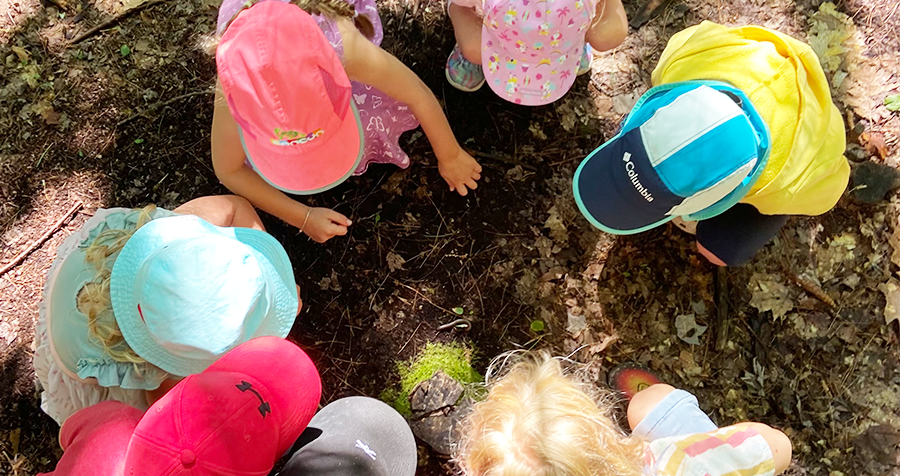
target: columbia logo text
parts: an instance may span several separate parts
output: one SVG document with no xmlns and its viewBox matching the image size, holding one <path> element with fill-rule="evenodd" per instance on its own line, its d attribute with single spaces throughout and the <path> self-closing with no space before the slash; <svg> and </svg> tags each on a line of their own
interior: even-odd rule
<svg viewBox="0 0 900 476">
<path fill-rule="evenodd" d="M 623 157 L 624 166 L 627 174 L 634 187 L 643 198 L 649 202 L 653 201 L 652 195 L 640 181 L 638 173 L 634 170 L 636 165 L 631 160 L 631 153 L 626 152 Z"/>
</svg>

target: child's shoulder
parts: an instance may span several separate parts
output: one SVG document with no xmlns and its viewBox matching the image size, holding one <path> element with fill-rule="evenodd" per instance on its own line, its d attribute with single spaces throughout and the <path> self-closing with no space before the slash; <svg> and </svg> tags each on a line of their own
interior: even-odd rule
<svg viewBox="0 0 900 476">
<path fill-rule="evenodd" d="M 645 473 L 652 475 L 667 476 L 681 474 L 705 474 L 709 476 L 718 476 L 728 474 L 745 474 L 751 476 L 775 475 L 775 463 L 773 453 L 763 436 L 754 429 L 745 425 L 735 425 L 703 433 L 674 436 L 655 440 L 649 443 L 645 452 Z"/>
</svg>

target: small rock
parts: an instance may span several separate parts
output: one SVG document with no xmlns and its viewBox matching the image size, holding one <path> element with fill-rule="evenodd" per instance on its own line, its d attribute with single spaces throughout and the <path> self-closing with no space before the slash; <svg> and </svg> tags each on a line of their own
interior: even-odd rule
<svg viewBox="0 0 900 476">
<path fill-rule="evenodd" d="M 862 163 L 853 170 L 852 177 L 853 185 L 851 195 L 857 200 L 863 203 L 875 203 L 884 199 L 885 194 L 897 186 L 900 181 L 900 172 L 889 166 L 869 161 Z"/>
<path fill-rule="evenodd" d="M 847 148 L 844 155 L 850 160 L 854 162 L 864 162 L 867 158 L 867 154 L 864 148 L 863 148 L 857 144 L 850 143 Z"/>
<path fill-rule="evenodd" d="M 461 384 L 442 371 L 438 370 L 431 378 L 418 384 L 413 390 L 409 398 L 412 410 L 414 415 L 431 413 L 455 405 L 462 394 L 464 389 Z"/>
<path fill-rule="evenodd" d="M 467 399 L 457 405 L 464 390 L 461 384 L 443 372 L 439 370 L 428 380 L 422 382 L 417 385 L 410 396 L 410 403 L 413 415 L 409 423 L 414 435 L 441 454 L 450 455 L 458 438 L 460 422 L 468 412 L 471 402 Z"/>
<path fill-rule="evenodd" d="M 455 407 L 447 412 L 443 412 L 410 422 L 410 426 L 415 436 L 427 444 L 436 452 L 445 455 L 451 455 L 455 445 L 459 439 L 460 423 L 468 412 L 469 405 L 467 401 L 465 404 Z"/>
</svg>

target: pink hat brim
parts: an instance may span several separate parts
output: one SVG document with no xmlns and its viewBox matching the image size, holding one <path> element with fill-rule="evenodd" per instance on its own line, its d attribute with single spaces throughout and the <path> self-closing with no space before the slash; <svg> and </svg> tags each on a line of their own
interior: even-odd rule
<svg viewBox="0 0 900 476">
<path fill-rule="evenodd" d="M 256 140 L 241 132 L 241 137 L 248 160 L 254 169 L 271 185 L 287 193 L 302 195 L 314 194 L 333 188 L 346 180 L 354 172 L 361 161 L 364 149 L 364 130 L 355 105 L 351 99 L 350 108 L 338 130 L 316 147 L 304 152 L 289 146 L 277 146 L 266 142 L 265 137 Z"/>
<path fill-rule="evenodd" d="M 488 27 L 483 25 L 482 30 L 482 65 L 487 84 L 497 95 L 513 103 L 529 106 L 538 106 L 552 103 L 567 93 L 575 81 L 585 42 L 579 42 L 577 46 L 572 46 L 567 58 L 560 64 L 557 59 L 559 55 L 546 59 L 550 61 L 550 65 L 524 61 L 502 48 L 499 39 Z M 540 88 L 548 82 L 556 87 L 546 93 Z M 517 81 L 515 90 L 506 86 L 514 76 Z M 517 62 L 511 69 L 507 65 L 507 58 L 512 58 Z M 495 62 L 490 61 L 492 56 L 496 58 Z M 549 73 L 554 70 L 558 72 L 554 75 Z"/>
</svg>

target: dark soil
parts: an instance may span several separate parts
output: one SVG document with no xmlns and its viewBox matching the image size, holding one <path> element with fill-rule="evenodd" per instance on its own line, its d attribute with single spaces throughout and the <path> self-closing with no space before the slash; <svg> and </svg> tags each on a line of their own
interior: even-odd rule
<svg viewBox="0 0 900 476">
<path fill-rule="evenodd" d="M 273 218 L 264 217 L 268 230 L 284 244 L 293 262 L 305 306 L 291 334 L 317 361 L 324 383 L 323 404 L 347 395 L 377 395 L 395 383 L 395 362 L 413 356 L 426 342 L 457 340 L 472 344 L 478 370 L 505 349 L 548 347 L 584 362 L 599 384 L 614 364 L 631 359 L 648 364 L 669 382 L 698 394 L 702 406 L 722 425 L 750 419 L 785 429 L 794 442 L 794 474 L 898 474 L 900 375 L 897 322 L 885 322 L 883 287 L 898 269 L 889 240 L 897 234 L 898 198 L 863 207 L 847 198 L 824 217 L 792 219 L 779 238 L 748 265 L 721 272 L 698 257 L 689 237 L 673 227 L 616 239 L 593 230 L 575 209 L 569 181 L 580 160 L 613 133 L 632 92 L 649 88 L 649 74 L 670 35 L 705 18 L 727 24 L 759 23 L 805 39 L 808 20 L 819 4 L 777 0 L 672 2 L 631 34 L 622 47 L 595 60 L 593 75 L 581 77 L 562 101 L 542 108 L 514 107 L 487 90 L 465 95 L 446 84 L 442 68 L 454 38 L 441 3 L 406 4 L 386 0 L 380 4 L 387 37 L 383 46 L 415 70 L 443 102 L 456 135 L 484 166 L 483 181 L 466 199 L 447 190 L 426 140 L 416 131 L 403 137 L 414 163 L 407 171 L 381 165 L 314 199 L 311 203 L 334 208 L 354 219 L 350 234 L 319 246 Z M 54 4 L 15 0 L 0 40 L 0 142 L 0 265 L 6 263 L 54 224 L 79 199 L 86 207 L 0 281 L 0 412 L 0 474 L 28 475 L 52 469 L 59 455 L 56 425 L 40 411 L 31 368 L 31 342 L 43 280 L 56 246 L 98 207 L 155 204 L 170 208 L 200 195 L 227 193 L 212 174 L 209 145 L 215 63 L 203 49 L 203 38 L 214 30 L 216 0 L 189 0 L 152 6 L 68 49 L 64 42 L 123 8 L 110 0 Z M 898 50 L 898 17 L 894 4 L 856 0 L 837 5 L 859 26 L 861 68 L 850 76 L 845 109 L 870 134 L 881 134 L 885 156 L 856 134 L 850 137 L 867 159 L 897 167 L 899 121 L 875 102 L 900 88 Z M 707 329 L 694 346 L 678 338 L 675 317 L 690 314 Z M 449 474 L 451 464 L 423 449 L 420 459 L 422 474 Z M 437 327 L 458 317 L 455 307 L 474 323 L 469 331 L 437 331 Z M 585 316 L 588 329 L 567 331 L 571 317 Z M 625 1 L 630 18 L 644 5 Z M 814 296 L 819 292 L 838 302 L 833 308 Z M 20 61 L 12 46 L 24 48 L 28 61 Z M 546 331 L 532 332 L 531 322 L 542 321 Z M 796 283 L 819 280 L 805 289 Z"/>
</svg>

